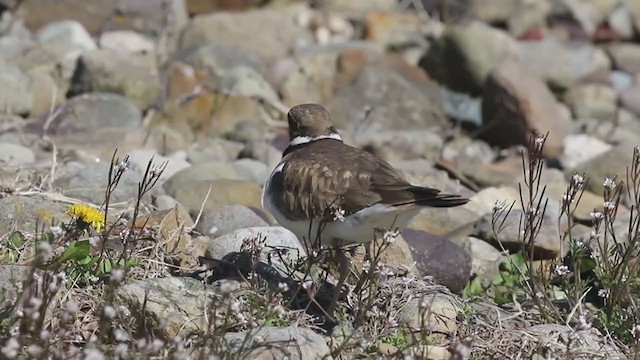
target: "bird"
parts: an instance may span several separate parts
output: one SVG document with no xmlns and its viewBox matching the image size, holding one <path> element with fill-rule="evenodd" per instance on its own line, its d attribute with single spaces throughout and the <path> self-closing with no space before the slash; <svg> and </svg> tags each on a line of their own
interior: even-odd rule
<svg viewBox="0 0 640 360">
<path fill-rule="evenodd" d="M 403 228 L 425 207 L 443 208 L 464 205 L 470 200 L 460 195 L 446 194 L 435 188 L 413 185 L 388 163 L 371 153 L 345 143 L 336 128 L 329 112 L 321 104 L 307 103 L 294 106 L 287 113 L 289 141 L 280 161 L 269 175 L 262 190 L 262 206 L 272 214 L 277 223 L 294 233 L 297 237 L 319 249 L 329 248 L 335 250 L 338 263 L 339 278 L 331 302 L 326 310 L 332 317 L 336 307 L 340 290 L 348 277 L 351 265 L 343 249 L 348 246 L 372 243 L 374 234 L 381 229 Z"/>
</svg>

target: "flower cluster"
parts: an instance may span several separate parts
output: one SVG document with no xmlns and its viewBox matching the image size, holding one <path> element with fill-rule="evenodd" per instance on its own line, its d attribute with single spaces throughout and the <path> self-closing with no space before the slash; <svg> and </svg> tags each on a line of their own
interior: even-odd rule
<svg viewBox="0 0 640 360">
<path fill-rule="evenodd" d="M 78 226 L 82 229 L 86 229 L 91 226 L 96 231 L 100 231 L 105 227 L 104 215 L 98 210 L 86 204 L 77 204 L 69 206 L 69 207 L 66 213 L 70 216 L 77 221 Z"/>
</svg>

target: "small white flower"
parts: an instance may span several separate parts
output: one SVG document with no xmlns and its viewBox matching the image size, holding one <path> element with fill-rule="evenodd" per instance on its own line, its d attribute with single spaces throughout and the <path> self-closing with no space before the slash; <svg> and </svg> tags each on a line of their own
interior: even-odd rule
<svg viewBox="0 0 640 360">
<path fill-rule="evenodd" d="M 336 207 L 338 208 L 335 208 L 333 213 L 334 217 L 333 220 L 338 220 L 342 222 L 346 221 L 345 220 L 345 214 L 346 214 L 345 210 L 340 207 Z"/>
<path fill-rule="evenodd" d="M 582 330 L 587 330 L 591 328 L 591 323 L 587 321 L 585 315 L 580 315 L 578 319 L 577 328 L 577 330 L 581 331 Z"/>
<path fill-rule="evenodd" d="M 3 355 L 10 359 L 15 358 L 18 354 L 18 350 L 20 349 L 20 345 L 18 341 L 15 337 L 11 337 L 2 348 L 0 351 Z"/>
<path fill-rule="evenodd" d="M 114 337 L 116 341 L 120 342 L 124 342 L 128 340 L 129 338 L 129 336 L 124 330 L 120 329 L 115 329 L 114 332 Z"/>
<path fill-rule="evenodd" d="M 365 260 L 362 265 L 362 270 L 364 273 L 368 273 L 371 265 L 371 262 L 369 260 Z"/>
<path fill-rule="evenodd" d="M 52 257 L 53 255 L 53 251 L 50 243 L 46 241 L 41 241 L 37 243 L 37 257 L 38 261 L 43 262 L 49 261 Z"/>
<path fill-rule="evenodd" d="M 640 325 L 636 325 L 632 327 L 631 332 L 633 337 L 636 341 L 640 340 Z"/>
<path fill-rule="evenodd" d="M 55 237 L 58 237 L 63 235 L 64 234 L 64 230 L 59 226 L 52 226 L 50 229 L 50 230 Z"/>
<path fill-rule="evenodd" d="M 562 201 L 563 205 L 567 205 L 573 202 L 574 202 L 574 198 L 572 194 L 566 193 L 565 192 L 562 196 Z"/>
<path fill-rule="evenodd" d="M 543 136 L 538 136 L 534 141 L 534 149 L 537 151 L 541 151 L 544 145 L 545 139 Z"/>
<path fill-rule="evenodd" d="M 616 181 L 608 177 L 604 179 L 603 185 L 604 187 L 610 190 L 613 190 L 617 186 Z"/>
<path fill-rule="evenodd" d="M 118 284 L 123 281 L 124 277 L 124 270 L 122 269 L 113 269 L 111 274 L 110 277 L 110 281 L 113 283 Z"/>
<path fill-rule="evenodd" d="M 555 274 L 559 276 L 563 276 L 569 273 L 570 272 L 568 266 L 564 265 L 556 265 L 554 270 Z"/>
<path fill-rule="evenodd" d="M 223 295 L 227 295 L 237 290 L 238 286 L 238 283 L 234 281 L 223 281 L 220 285 L 220 291 Z"/>
<path fill-rule="evenodd" d="M 306 280 L 302 285 L 303 288 L 308 291 L 312 289 L 314 285 L 313 281 L 311 280 Z"/>
<path fill-rule="evenodd" d="M 585 185 L 585 181 L 584 177 L 576 173 L 572 176 L 572 180 L 573 184 L 576 188 L 580 188 L 584 186 Z"/>
<path fill-rule="evenodd" d="M 289 291 L 289 287 L 287 283 L 283 282 L 279 282 L 281 283 L 278 283 L 278 290 L 281 292 L 285 292 Z"/>
<path fill-rule="evenodd" d="M 607 211 L 613 211 L 616 207 L 616 203 L 611 201 L 607 201 L 605 202 L 604 202 L 603 206 L 606 212 Z"/>
<path fill-rule="evenodd" d="M 605 299 L 608 298 L 610 294 L 610 290 L 608 289 L 600 289 L 598 292 L 598 296 Z"/>
<path fill-rule="evenodd" d="M 232 302 L 230 306 L 231 311 L 235 313 L 239 313 L 241 310 L 241 306 L 240 301 L 236 300 L 237 301 Z"/>
<path fill-rule="evenodd" d="M 392 231 L 387 229 L 383 235 L 383 238 L 384 242 L 389 244 L 394 242 L 397 237 L 400 236 L 400 231 L 397 229 Z"/>
<path fill-rule="evenodd" d="M 592 221 L 597 222 L 598 222 L 602 219 L 604 215 L 602 212 L 598 211 L 594 211 L 590 212 L 590 214 Z"/>
<path fill-rule="evenodd" d="M 103 311 L 104 316 L 108 319 L 112 319 L 115 318 L 116 314 L 117 314 L 115 308 L 112 307 L 112 306 L 106 305 Z"/>
</svg>

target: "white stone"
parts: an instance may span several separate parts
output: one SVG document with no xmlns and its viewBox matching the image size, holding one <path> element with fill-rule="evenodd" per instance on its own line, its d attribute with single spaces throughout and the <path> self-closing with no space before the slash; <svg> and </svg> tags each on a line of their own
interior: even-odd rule
<svg viewBox="0 0 640 360">
<path fill-rule="evenodd" d="M 612 146 L 594 137 L 584 134 L 572 134 L 564 138 L 564 149 L 561 161 L 564 167 L 568 168 L 572 168 L 597 156 L 611 149 Z"/>
<path fill-rule="evenodd" d="M 86 51 L 95 50 L 97 46 L 94 40 L 81 23 L 74 20 L 63 20 L 50 23 L 39 29 L 36 35 L 37 40 L 42 43 L 60 44 L 61 43 L 74 44 L 80 46 Z"/>
</svg>

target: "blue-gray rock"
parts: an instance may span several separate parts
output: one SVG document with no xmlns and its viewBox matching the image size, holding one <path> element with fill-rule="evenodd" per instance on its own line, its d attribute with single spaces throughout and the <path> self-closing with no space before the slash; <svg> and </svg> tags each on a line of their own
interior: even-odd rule
<svg viewBox="0 0 640 360">
<path fill-rule="evenodd" d="M 448 287 L 451 291 L 456 292 L 461 291 L 465 286 L 469 280 L 471 269 L 471 258 L 464 249 L 442 236 L 433 235 L 423 231 L 410 229 L 403 229 L 402 234 L 409 246 L 416 262 L 416 266 L 421 275 L 426 276 L 432 276 L 437 283 Z"/>
</svg>

